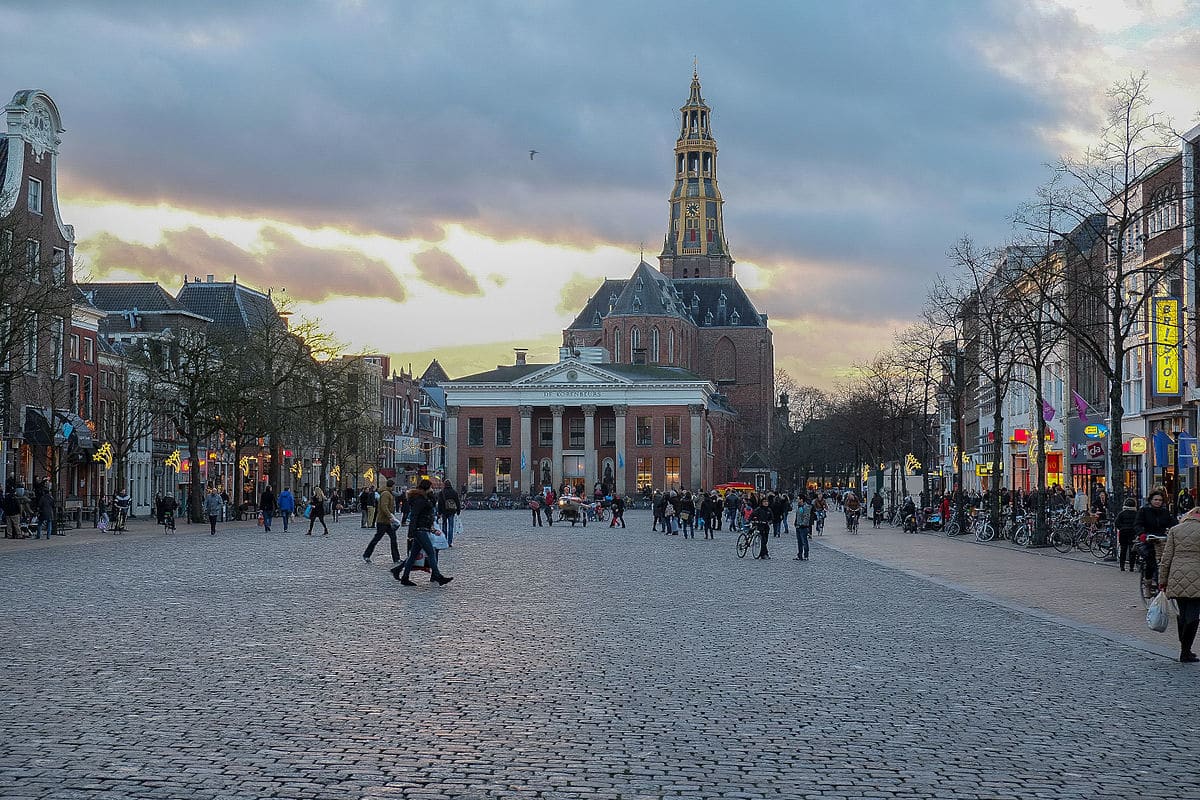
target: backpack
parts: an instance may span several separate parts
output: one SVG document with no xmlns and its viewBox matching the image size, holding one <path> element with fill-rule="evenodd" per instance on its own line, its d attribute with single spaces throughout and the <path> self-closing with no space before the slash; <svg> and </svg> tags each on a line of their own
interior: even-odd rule
<svg viewBox="0 0 1200 800">
<path fill-rule="evenodd" d="M 456 498 L 452 497 L 444 498 L 444 506 L 447 512 L 452 513 L 457 513 L 459 510 L 459 506 Z"/>
</svg>

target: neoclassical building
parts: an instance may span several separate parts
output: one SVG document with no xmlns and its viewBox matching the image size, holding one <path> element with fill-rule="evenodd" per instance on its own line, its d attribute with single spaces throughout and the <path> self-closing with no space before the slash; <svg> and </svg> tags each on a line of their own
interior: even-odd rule
<svg viewBox="0 0 1200 800">
<path fill-rule="evenodd" d="M 672 160 L 674 183 L 668 200 L 669 218 L 658 270 L 642 260 L 627 280 L 605 280 L 564 333 L 559 364 L 527 364 L 519 352 L 516 364 L 447 382 L 447 474 L 474 491 L 526 491 L 530 483 L 601 483 L 618 492 L 679 487 L 696 489 L 747 476 L 740 469 L 749 458 L 761 463 L 771 447 L 774 411 L 774 364 L 772 335 L 766 320 L 737 281 L 723 225 L 723 199 L 717 183 L 717 146 L 711 130 L 711 115 L 694 72 Z"/>
</svg>

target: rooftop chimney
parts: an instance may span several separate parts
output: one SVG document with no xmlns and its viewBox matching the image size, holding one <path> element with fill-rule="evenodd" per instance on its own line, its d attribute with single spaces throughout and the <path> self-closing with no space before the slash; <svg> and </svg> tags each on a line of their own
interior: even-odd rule
<svg viewBox="0 0 1200 800">
<path fill-rule="evenodd" d="M 207 274 L 206 277 L 206 282 L 210 284 L 214 282 L 214 275 L 212 274 Z"/>
<path fill-rule="evenodd" d="M 515 354 L 515 366 L 525 366 L 526 364 L 527 348 L 514 348 Z"/>
</svg>

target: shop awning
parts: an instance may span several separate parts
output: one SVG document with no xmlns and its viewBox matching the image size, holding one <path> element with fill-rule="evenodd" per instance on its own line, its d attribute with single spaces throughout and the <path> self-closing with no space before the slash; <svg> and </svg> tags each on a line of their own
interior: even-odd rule
<svg viewBox="0 0 1200 800">
<path fill-rule="evenodd" d="M 26 407 L 25 422 L 23 430 L 23 438 L 28 444 L 46 446 L 57 446 L 64 443 L 61 432 L 54 423 L 48 411 L 44 409 L 35 407 Z"/>
<path fill-rule="evenodd" d="M 86 421 L 78 415 L 71 412 L 57 411 L 56 415 L 58 422 L 57 430 L 60 435 L 59 438 L 67 443 L 70 450 L 86 451 L 90 452 L 94 451 L 96 446 L 92 432 Z"/>
</svg>

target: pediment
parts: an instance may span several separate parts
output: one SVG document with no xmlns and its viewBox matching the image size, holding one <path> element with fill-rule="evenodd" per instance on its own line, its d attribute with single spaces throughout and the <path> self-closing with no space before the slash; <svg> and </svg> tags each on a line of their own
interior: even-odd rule
<svg viewBox="0 0 1200 800">
<path fill-rule="evenodd" d="M 533 373 L 513 383 L 519 386 L 532 386 L 545 385 L 564 386 L 598 384 L 632 384 L 630 380 L 604 369 L 602 365 L 586 363 L 572 358 Z"/>
</svg>

